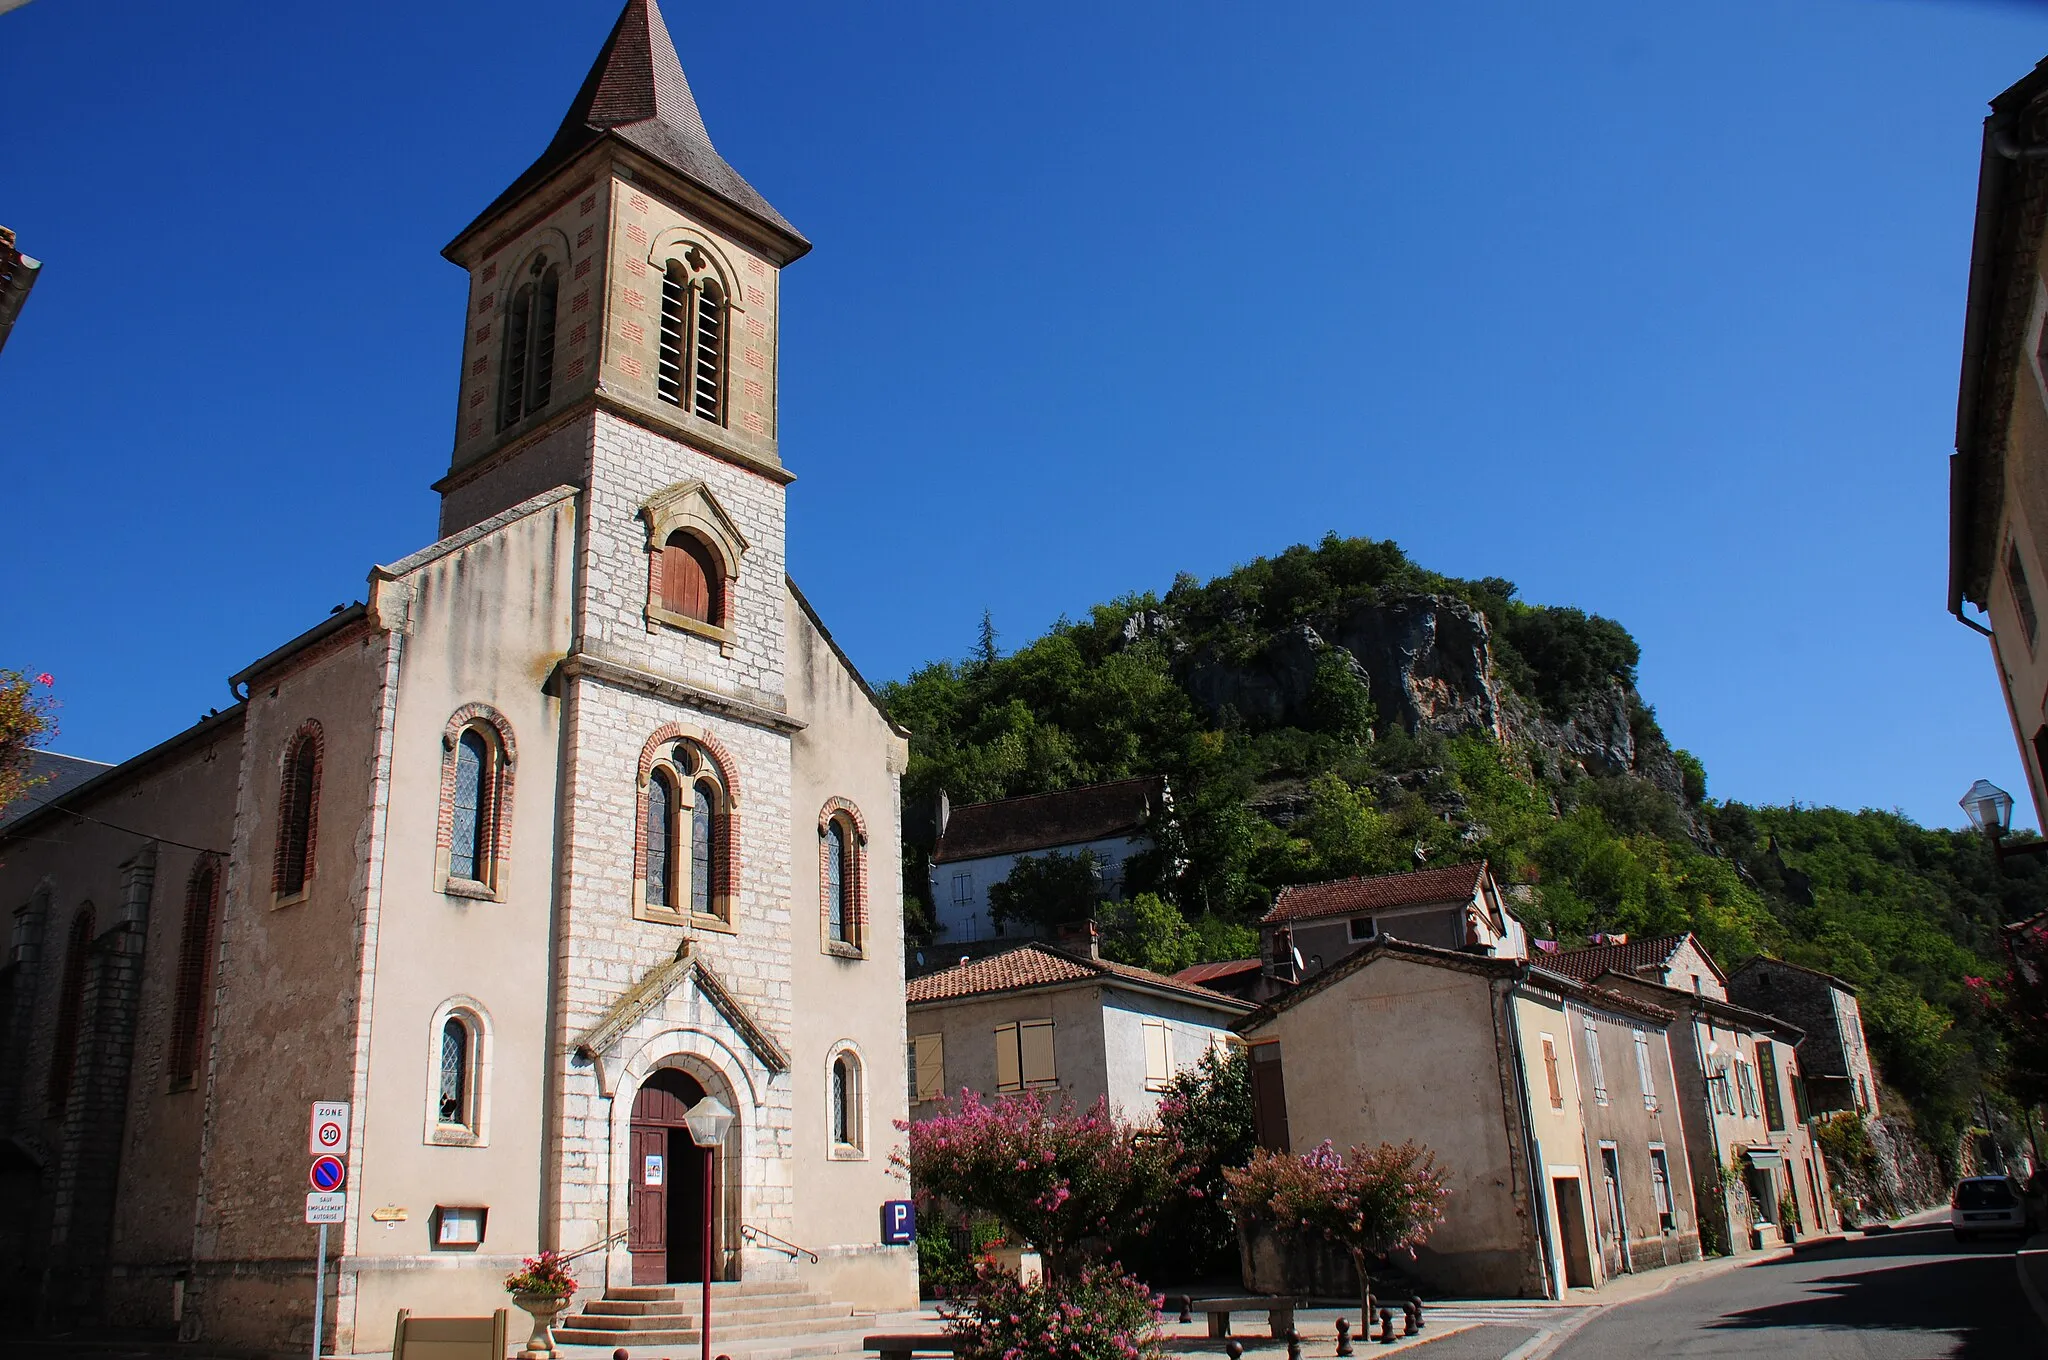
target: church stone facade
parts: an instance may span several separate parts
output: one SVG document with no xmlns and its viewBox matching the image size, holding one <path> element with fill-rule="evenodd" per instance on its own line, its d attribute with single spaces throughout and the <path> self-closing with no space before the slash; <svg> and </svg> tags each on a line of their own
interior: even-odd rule
<svg viewBox="0 0 2048 1360">
<path fill-rule="evenodd" d="M 899 791 L 908 745 L 785 572 L 786 472 L 775 429 L 780 271 L 810 247 L 712 148 L 657 8 L 630 0 L 550 147 L 445 252 L 470 275 L 455 435 L 436 544 L 370 574 L 367 598 L 236 674 L 234 706 L 0 830 L 0 902 L 15 910 L 0 1007 L 0 1270 L 46 1321 L 91 1317 L 255 1346 L 310 1340 L 314 1230 L 303 1223 L 311 1101 L 350 1101 L 348 1218 L 330 1232 L 328 1344 L 340 1351 L 386 1349 L 395 1310 L 476 1314 L 504 1304 L 502 1276 L 538 1249 L 572 1252 L 587 1294 L 639 1281 L 791 1279 L 865 1309 L 915 1305 L 914 1250 L 880 1244 L 880 1204 L 905 1192 L 888 1165 L 906 1107 L 902 945 L 899 898 Z M 677 1112 L 713 1097 L 737 1115 L 713 1158 L 712 1259 L 698 1246 L 703 1163 Z"/>
</svg>

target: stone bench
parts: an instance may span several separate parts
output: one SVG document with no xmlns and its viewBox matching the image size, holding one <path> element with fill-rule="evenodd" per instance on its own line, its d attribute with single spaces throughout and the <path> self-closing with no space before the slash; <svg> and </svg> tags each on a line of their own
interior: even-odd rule
<svg viewBox="0 0 2048 1360">
<path fill-rule="evenodd" d="M 1218 1339 L 1230 1337 L 1230 1317 L 1232 1313 L 1265 1311 L 1268 1316 L 1270 1337 L 1283 1342 L 1294 1332 L 1297 1301 L 1293 1298 L 1258 1295 L 1203 1298 L 1179 1297 L 1180 1321 L 1191 1321 L 1194 1311 L 1207 1314 L 1208 1337 Z"/>
<path fill-rule="evenodd" d="M 916 1354 L 939 1355 L 955 1355 L 959 1345 L 952 1336 L 944 1334 L 922 1333 L 918 1334 L 882 1334 L 865 1336 L 863 1342 L 864 1350 L 878 1352 L 880 1360 L 909 1360 Z"/>
</svg>

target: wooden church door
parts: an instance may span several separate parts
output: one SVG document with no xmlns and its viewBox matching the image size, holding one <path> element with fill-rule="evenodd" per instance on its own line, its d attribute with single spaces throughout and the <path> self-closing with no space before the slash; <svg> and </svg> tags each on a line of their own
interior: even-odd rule
<svg viewBox="0 0 2048 1360">
<path fill-rule="evenodd" d="M 704 1089 L 693 1078 L 675 1069 L 659 1069 L 635 1094 L 629 1134 L 628 1246 L 632 1261 L 632 1282 L 636 1285 L 703 1280 L 704 1150 L 697 1148 L 690 1136 L 685 1118 L 687 1110 L 704 1097 Z"/>
</svg>

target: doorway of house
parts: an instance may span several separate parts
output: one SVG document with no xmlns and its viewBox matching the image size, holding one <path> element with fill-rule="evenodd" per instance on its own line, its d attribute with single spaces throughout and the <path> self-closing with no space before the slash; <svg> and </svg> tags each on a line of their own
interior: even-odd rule
<svg viewBox="0 0 2048 1360">
<path fill-rule="evenodd" d="M 1581 1187 L 1578 1177 L 1555 1177 L 1552 1182 L 1566 1287 L 1592 1287 L 1594 1282 Z"/>
<path fill-rule="evenodd" d="M 715 1196 L 719 1180 L 716 1150 L 699 1148 L 692 1140 L 685 1120 L 688 1109 L 706 1096 L 703 1086 L 687 1074 L 675 1069 L 660 1069 L 650 1076 L 633 1098 L 629 1140 L 628 1246 L 632 1262 L 632 1280 L 635 1285 L 704 1281 L 707 1265 L 718 1261 L 718 1221 L 714 1213 L 710 1261 L 704 1253 L 705 1161 L 710 1158 Z"/>
</svg>

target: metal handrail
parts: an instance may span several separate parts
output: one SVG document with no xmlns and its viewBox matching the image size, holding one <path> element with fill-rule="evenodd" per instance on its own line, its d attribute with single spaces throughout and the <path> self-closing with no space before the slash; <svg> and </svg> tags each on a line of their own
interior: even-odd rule
<svg viewBox="0 0 2048 1360">
<path fill-rule="evenodd" d="M 622 1229 L 598 1241 L 558 1257 L 559 1261 L 565 1263 L 606 1248 L 628 1236 L 629 1230 Z"/>
<path fill-rule="evenodd" d="M 756 1226 L 743 1224 L 741 1228 L 742 1237 L 751 1242 L 757 1242 L 771 1249 L 781 1251 L 794 1260 L 801 1256 L 807 1256 L 813 1264 L 821 1260 L 816 1252 L 789 1242 Z"/>
</svg>

